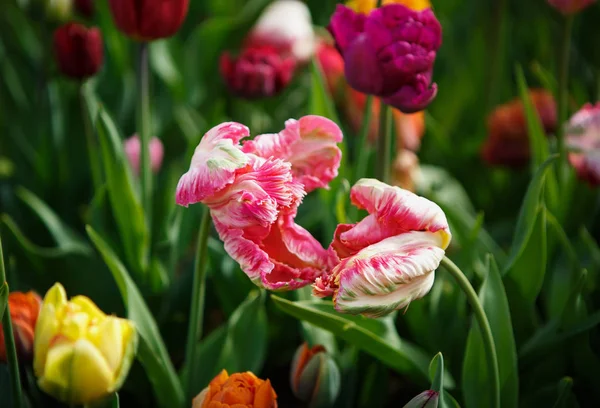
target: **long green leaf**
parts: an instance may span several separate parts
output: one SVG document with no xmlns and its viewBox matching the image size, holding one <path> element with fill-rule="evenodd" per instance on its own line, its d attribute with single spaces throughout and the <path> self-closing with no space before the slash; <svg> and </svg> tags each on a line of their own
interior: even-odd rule
<svg viewBox="0 0 600 408">
<path fill-rule="evenodd" d="M 16 194 L 40 219 L 44 224 L 56 242 L 58 247 L 72 253 L 79 253 L 83 255 L 91 255 L 92 251 L 86 241 L 67 226 L 51 208 L 33 193 L 22 187 L 16 188 Z"/>
<path fill-rule="evenodd" d="M 116 220 L 122 243 L 129 266 L 138 274 L 144 274 L 148 267 L 149 235 L 143 209 L 135 190 L 131 170 L 124 153 L 122 140 L 114 123 L 106 111 L 96 101 L 89 93 L 85 96 L 91 111 L 98 109 L 96 126 L 100 143 L 107 188 L 113 214 Z"/>
<path fill-rule="evenodd" d="M 540 166 L 534 175 L 530 183 L 520 210 L 510 251 L 509 258 L 503 271 L 503 276 L 507 273 L 524 251 L 528 241 L 530 238 L 534 228 L 536 220 L 536 214 L 540 205 L 543 201 L 541 194 L 544 186 L 547 174 L 553 164 L 557 160 L 558 156 L 551 156 Z"/>
<path fill-rule="evenodd" d="M 535 172 L 550 156 L 550 150 L 547 137 L 545 133 L 539 116 L 532 102 L 529 92 L 529 90 L 522 68 L 517 65 L 516 72 L 517 82 L 521 99 L 523 103 L 530 144 L 530 149 L 532 153 L 532 168 Z M 558 186 L 555 174 L 552 173 L 547 176 L 547 192 L 549 200 L 548 205 L 553 210 L 557 210 L 558 200 Z"/>
<path fill-rule="evenodd" d="M 509 306 L 502 280 L 494 259 L 490 254 L 488 258 L 488 266 L 489 270 L 480 290 L 479 296 L 491 326 L 498 358 L 501 390 L 501 406 L 508 408 L 516 407 L 518 403 L 518 374 L 516 345 L 514 339 Z M 492 406 L 490 382 L 485 361 L 485 353 L 479 329 L 475 321 L 469 332 L 463 365 L 462 386 L 466 407 L 474 407 Z"/>
<path fill-rule="evenodd" d="M 399 372 L 412 375 L 415 379 L 427 384 L 429 380 L 429 360 L 426 353 L 418 347 L 399 337 L 391 319 L 370 319 L 360 316 L 342 315 L 334 311 L 331 302 L 317 301 L 298 301 L 294 302 L 272 295 L 271 298 L 280 309 L 291 316 L 310 323 L 327 330 L 351 344 L 363 350 Z M 445 373 L 445 387 L 452 388 L 454 383 L 449 373 Z"/>
<path fill-rule="evenodd" d="M 197 346 L 195 367 L 201 368 L 194 375 L 193 382 L 196 387 L 195 393 L 200 392 L 214 376 L 224 369 L 231 373 L 247 371 L 260 372 L 266 357 L 268 338 L 268 329 L 265 305 L 265 294 L 254 289 L 243 302 L 238 306 L 229 319 L 226 324 L 213 331 Z M 182 377 L 188 375 L 187 369 L 183 370 Z"/>
<path fill-rule="evenodd" d="M 124 266 L 109 246 L 91 227 L 87 226 L 86 230 L 90 238 L 100 253 L 111 272 L 120 292 L 128 314 L 128 318 L 135 322 L 140 336 L 140 342 L 138 352 L 138 358 L 146 370 L 147 375 L 154 386 L 156 397 L 162 407 L 182 407 L 184 403 L 184 395 L 182 387 L 170 359 L 169 354 L 163 342 L 157 325 L 140 292 Z"/>
</svg>

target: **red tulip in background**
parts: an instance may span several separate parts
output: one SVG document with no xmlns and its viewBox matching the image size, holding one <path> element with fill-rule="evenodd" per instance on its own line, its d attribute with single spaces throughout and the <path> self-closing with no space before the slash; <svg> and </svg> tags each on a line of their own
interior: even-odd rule
<svg viewBox="0 0 600 408">
<path fill-rule="evenodd" d="M 31 360 L 33 354 L 34 332 L 42 301 L 40 297 L 34 292 L 11 292 L 8 297 L 8 301 L 13 328 L 14 339 L 19 359 L 27 361 Z M 4 337 L 2 327 L 0 324 L 0 362 L 7 362 Z"/>
<path fill-rule="evenodd" d="M 582 10 L 587 7 L 596 2 L 596 0 L 548 0 L 548 3 L 555 8 L 560 12 L 566 15 L 574 14 Z"/>
<path fill-rule="evenodd" d="M 268 46 L 245 48 L 237 58 L 226 52 L 221 55 L 220 66 L 221 75 L 232 92 L 248 99 L 272 96 L 278 93 L 289 84 L 293 76 L 296 64 L 295 59 L 291 56 L 282 55 L 276 48 Z"/>
<path fill-rule="evenodd" d="M 60 71 L 65 75 L 77 79 L 84 79 L 92 76 L 97 73 L 101 66 L 103 61 L 103 43 L 100 30 L 96 27 L 87 29 L 84 25 L 70 22 L 60 27 L 54 32 L 54 44 L 55 54 Z"/>
<path fill-rule="evenodd" d="M 178 31 L 184 20 L 187 14 L 189 4 L 189 0 L 109 0 L 110 9 L 117 27 L 125 34 L 137 40 L 145 41 L 149 41 L 172 36 Z"/>
<path fill-rule="evenodd" d="M 488 137 L 482 149 L 482 157 L 489 165 L 501 165 L 511 167 L 521 167 L 529 161 L 530 156 L 529 139 L 523 103 L 519 97 L 497 108 L 487 117 Z M 557 121 L 556 103 L 551 93 L 544 90 L 530 90 L 529 96 L 541 120 L 542 125 L 546 133 L 551 133 L 556 129 Z"/>
</svg>

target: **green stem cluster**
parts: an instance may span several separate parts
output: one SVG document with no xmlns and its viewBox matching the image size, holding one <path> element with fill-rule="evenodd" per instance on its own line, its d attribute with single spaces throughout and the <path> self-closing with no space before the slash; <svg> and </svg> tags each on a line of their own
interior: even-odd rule
<svg viewBox="0 0 600 408">
<path fill-rule="evenodd" d="M 441 264 L 453 277 L 456 281 L 461 289 L 465 294 L 472 309 L 480 331 L 482 336 L 488 366 L 490 373 L 490 379 L 492 383 L 493 397 L 494 404 L 492 408 L 500 408 L 500 383 L 498 359 L 492 332 L 488 319 L 476 293 L 471 284 L 459 267 L 448 258 L 444 257 Z"/>
<path fill-rule="evenodd" d="M 4 336 L 6 355 L 9 369 L 13 406 L 15 408 L 19 408 L 23 407 L 23 399 L 20 379 L 20 375 L 16 348 L 10 312 L 10 307 L 7 301 L 3 316 L 2 317 L 2 328 Z M 0 237 L 0 284 L 5 284 L 6 282 L 6 278 L 3 253 L 1 239 Z M 8 293 L 8 285 L 6 284 L 7 291 Z"/>
</svg>

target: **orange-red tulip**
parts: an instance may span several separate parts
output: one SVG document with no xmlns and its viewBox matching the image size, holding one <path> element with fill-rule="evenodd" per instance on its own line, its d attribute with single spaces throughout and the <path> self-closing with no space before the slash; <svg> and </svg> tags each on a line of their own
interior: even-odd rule
<svg viewBox="0 0 600 408">
<path fill-rule="evenodd" d="M 260 379 L 250 372 L 236 373 L 229 376 L 226 370 L 222 370 L 210 383 L 211 384 L 193 399 L 193 408 L 277 408 L 277 396 L 271 385 L 270 381 Z"/>
<path fill-rule="evenodd" d="M 31 360 L 33 353 L 34 332 L 40 309 L 41 303 L 41 298 L 34 292 L 29 292 L 25 293 L 21 292 L 13 292 L 9 294 L 8 301 L 13 328 L 15 342 L 19 359 L 26 361 Z M 0 324 L 0 361 L 6 361 L 6 352 L 3 332 Z"/>
</svg>

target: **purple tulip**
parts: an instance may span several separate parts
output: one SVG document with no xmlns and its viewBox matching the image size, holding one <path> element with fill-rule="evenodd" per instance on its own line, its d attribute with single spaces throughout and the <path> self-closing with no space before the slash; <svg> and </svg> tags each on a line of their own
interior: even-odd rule
<svg viewBox="0 0 600 408">
<path fill-rule="evenodd" d="M 399 4 L 388 4 L 372 11 L 367 15 L 360 14 L 345 6 L 338 5 L 328 27 L 336 42 L 337 47 L 345 61 L 345 73 L 348 83 L 357 91 L 382 97 L 384 102 L 406 113 L 412 113 L 423 109 L 435 98 L 437 91 L 437 85 L 432 83 L 432 73 L 437 51 L 441 44 L 441 26 L 431 9 L 416 11 Z"/>
</svg>

